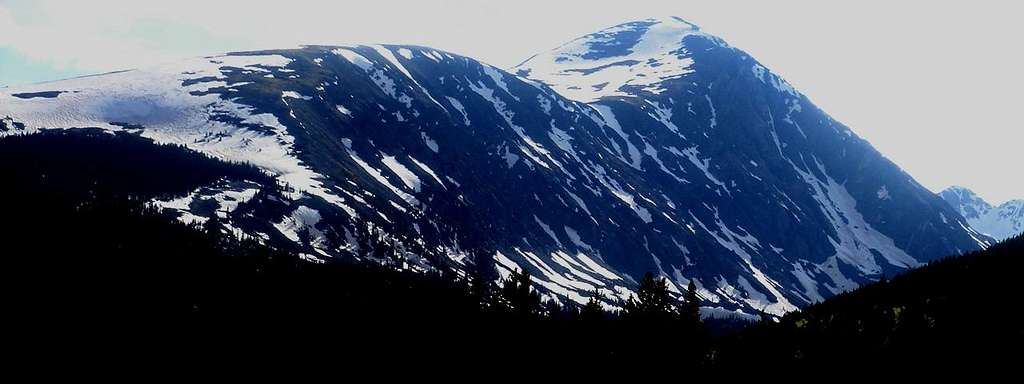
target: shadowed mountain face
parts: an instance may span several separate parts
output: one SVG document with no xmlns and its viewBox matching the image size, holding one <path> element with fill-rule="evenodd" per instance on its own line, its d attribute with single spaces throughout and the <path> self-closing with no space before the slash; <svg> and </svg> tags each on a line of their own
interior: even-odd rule
<svg viewBox="0 0 1024 384">
<path fill-rule="evenodd" d="M 971 227 L 977 231 L 998 240 L 1004 240 L 1024 232 L 1024 200 L 1014 200 L 1008 201 L 998 206 L 993 206 L 978 196 L 972 191 L 963 187 L 953 186 L 939 193 L 942 198 L 966 218 Z"/>
<path fill-rule="evenodd" d="M 694 279 L 708 315 L 734 311 L 781 313 L 941 256 L 977 249 L 988 239 L 972 231 L 961 215 L 746 54 L 676 18 L 629 23 L 590 35 L 527 61 L 512 74 L 471 59 L 429 48 L 405 46 L 310 47 L 200 58 L 168 66 L 6 89 L 0 95 L 0 135 L 36 132 L 40 128 L 95 127 L 133 132 L 160 142 L 175 143 L 228 160 L 248 162 L 274 174 L 295 189 L 284 197 L 284 213 L 236 212 L 237 206 L 258 193 L 259 186 L 211 184 L 186 197 L 153 203 L 189 222 L 219 215 L 230 228 L 275 244 L 300 249 L 311 262 L 333 257 L 373 260 L 412 270 L 492 268 L 504 277 L 513 269 L 527 269 L 547 295 L 582 303 L 597 288 L 615 300 L 628 297 L 640 276 L 649 270 L 667 277 L 675 291 Z"/>
</svg>

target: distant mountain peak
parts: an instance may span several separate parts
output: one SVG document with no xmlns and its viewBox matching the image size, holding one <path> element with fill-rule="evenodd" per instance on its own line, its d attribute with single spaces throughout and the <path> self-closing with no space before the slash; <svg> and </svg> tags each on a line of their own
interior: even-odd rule
<svg viewBox="0 0 1024 384">
<path fill-rule="evenodd" d="M 1005 239 L 1024 232 L 1024 200 L 1018 199 L 1008 201 L 998 206 L 994 206 L 983 199 L 970 189 L 962 186 L 952 186 L 939 193 L 942 198 L 967 219 L 970 225 L 977 231 L 999 240 Z"/>
<path fill-rule="evenodd" d="M 975 192 L 968 188 L 960 186 L 951 186 L 938 194 L 942 197 L 961 213 L 967 219 L 977 218 L 982 212 L 991 209 L 992 205 L 978 196 Z"/>
<path fill-rule="evenodd" d="M 944 193 L 948 192 L 950 193 L 954 193 L 962 195 L 967 195 L 977 197 L 977 194 L 972 190 L 966 187 L 957 185 L 952 185 L 941 192 Z"/>
</svg>

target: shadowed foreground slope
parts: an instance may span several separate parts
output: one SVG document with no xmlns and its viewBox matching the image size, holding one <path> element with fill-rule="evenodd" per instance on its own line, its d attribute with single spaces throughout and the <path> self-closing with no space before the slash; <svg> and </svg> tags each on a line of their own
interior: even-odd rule
<svg viewBox="0 0 1024 384">
<path fill-rule="evenodd" d="M 723 341 L 717 352 L 717 363 L 724 366 L 758 364 L 769 366 L 795 366 L 816 367 L 839 366 L 855 362 L 908 367 L 913 363 L 982 363 L 996 365 L 1002 362 L 1019 361 L 1024 350 L 1024 320 L 1019 307 L 1024 290 L 1019 283 L 1019 274 L 1024 264 L 1024 236 L 1018 235 L 985 250 L 940 260 L 885 281 L 869 285 L 785 316 L 779 324 L 757 324 Z"/>
</svg>

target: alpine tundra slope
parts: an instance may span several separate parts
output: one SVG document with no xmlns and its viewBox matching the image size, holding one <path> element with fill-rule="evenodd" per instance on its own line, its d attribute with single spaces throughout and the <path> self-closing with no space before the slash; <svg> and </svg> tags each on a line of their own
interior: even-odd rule
<svg viewBox="0 0 1024 384">
<path fill-rule="evenodd" d="M 694 280 L 707 315 L 768 313 L 777 315 L 934 259 L 984 247 L 990 239 L 975 232 L 957 212 L 754 59 L 679 18 L 636 21 L 610 28 L 533 57 L 511 73 L 469 58 L 430 48 L 392 45 L 317 46 L 206 57 L 160 66 L 0 90 L 0 135 L 33 133 L 41 129 L 92 127 L 133 132 L 161 143 L 175 143 L 228 160 L 255 164 L 291 187 L 285 212 L 233 214 L 238 203 L 256 195 L 260 186 L 217 184 L 201 188 L 185 199 L 154 202 L 185 221 L 204 221 L 217 214 L 227 229 L 299 248 L 312 263 L 334 258 L 371 259 L 418 271 L 447 266 L 462 270 L 494 267 L 500 277 L 525 268 L 548 297 L 582 303 L 597 289 L 609 298 L 608 306 L 629 296 L 643 273 L 650 271 L 667 278 L 674 293 Z"/>
</svg>

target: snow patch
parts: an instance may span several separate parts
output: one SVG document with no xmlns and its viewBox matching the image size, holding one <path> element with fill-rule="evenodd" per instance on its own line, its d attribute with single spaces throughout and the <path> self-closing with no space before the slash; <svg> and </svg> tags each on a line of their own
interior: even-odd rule
<svg viewBox="0 0 1024 384">
<path fill-rule="evenodd" d="M 408 188 L 416 192 L 420 192 L 421 188 L 421 180 L 416 175 L 403 165 L 393 156 L 382 153 L 382 161 L 386 167 L 388 167 L 393 173 L 397 175 Z"/>
</svg>

